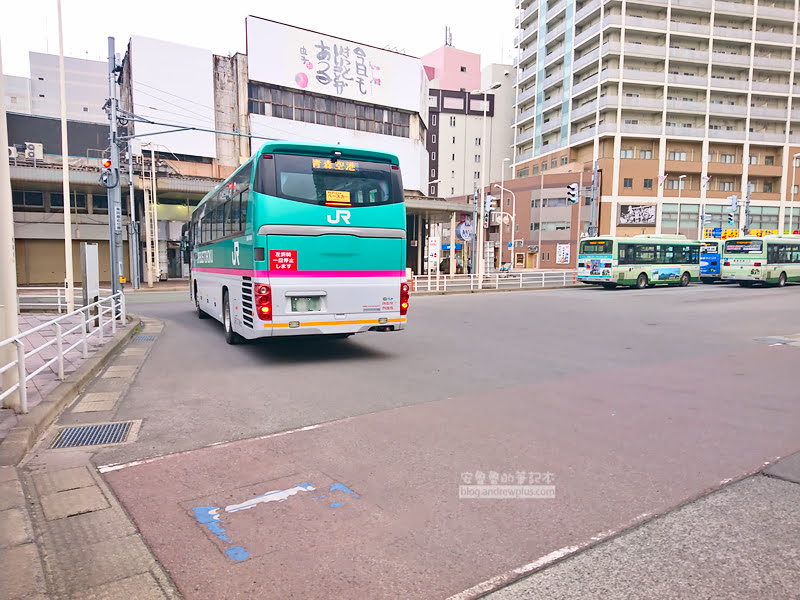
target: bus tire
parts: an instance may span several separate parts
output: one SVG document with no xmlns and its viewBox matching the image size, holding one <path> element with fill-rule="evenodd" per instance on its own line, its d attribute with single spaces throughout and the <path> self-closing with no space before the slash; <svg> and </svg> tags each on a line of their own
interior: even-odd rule
<svg viewBox="0 0 800 600">
<path fill-rule="evenodd" d="M 785 272 L 781 272 L 781 273 L 778 279 L 777 286 L 779 287 L 783 287 L 785 286 L 787 281 L 787 277 Z"/>
<path fill-rule="evenodd" d="M 640 273 L 636 281 L 636 288 L 639 289 L 643 289 L 647 287 L 649 282 L 647 275 L 644 273 Z"/>
<path fill-rule="evenodd" d="M 233 330 L 231 313 L 229 304 L 229 297 L 226 289 L 223 293 L 223 322 L 225 333 L 225 339 L 228 344 L 233 345 L 243 342 L 243 338 Z"/>
<path fill-rule="evenodd" d="M 680 279 L 679 283 L 681 287 L 685 287 L 688 286 L 691 280 L 691 276 L 689 272 L 688 271 L 683 273 Z"/>
<path fill-rule="evenodd" d="M 194 291 L 195 305 L 196 305 L 197 315 L 199 319 L 206 319 L 210 316 L 201 309 L 197 294 L 197 288 L 195 283 Z"/>
</svg>

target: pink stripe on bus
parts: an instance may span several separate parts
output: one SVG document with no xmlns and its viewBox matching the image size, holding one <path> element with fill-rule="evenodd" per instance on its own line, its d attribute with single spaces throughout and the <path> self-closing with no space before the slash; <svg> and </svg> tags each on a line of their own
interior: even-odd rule
<svg viewBox="0 0 800 600">
<path fill-rule="evenodd" d="M 293 278 L 312 277 L 363 277 L 367 278 L 378 277 L 404 277 L 406 272 L 389 270 L 385 271 L 303 271 L 277 270 L 259 270 L 228 268 L 202 267 L 194 267 L 193 271 L 228 275 L 243 276 Z"/>
</svg>

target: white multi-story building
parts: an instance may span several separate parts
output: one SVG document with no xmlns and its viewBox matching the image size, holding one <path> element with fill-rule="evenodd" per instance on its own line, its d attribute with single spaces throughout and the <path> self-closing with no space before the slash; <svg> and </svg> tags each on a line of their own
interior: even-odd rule
<svg viewBox="0 0 800 600">
<path fill-rule="evenodd" d="M 518 0 L 514 159 L 516 177 L 567 171 L 574 163 L 601 168 L 602 192 L 598 223 L 601 232 L 625 235 L 649 231 L 697 236 L 701 210 L 712 216 L 709 227 L 727 228 L 727 197 L 751 198 L 751 229 L 786 230 L 797 189 L 795 154 L 800 151 L 800 69 L 797 0 L 770 0 L 769 6 L 756 1 L 684 0 Z M 800 204 L 794 204 L 793 229 L 800 223 Z M 654 214 L 655 220 L 628 219 L 630 214 Z"/>
</svg>

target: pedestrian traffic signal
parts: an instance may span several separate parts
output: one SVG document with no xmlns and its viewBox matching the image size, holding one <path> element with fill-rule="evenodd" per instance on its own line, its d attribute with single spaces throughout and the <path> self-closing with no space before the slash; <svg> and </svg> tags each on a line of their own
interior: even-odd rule
<svg viewBox="0 0 800 600">
<path fill-rule="evenodd" d="M 577 183 L 572 183 L 567 186 L 567 196 L 568 202 L 573 204 L 578 202 L 578 187 L 579 187 Z"/>
<path fill-rule="evenodd" d="M 729 212 L 727 216 L 728 216 L 728 224 L 730 225 L 734 225 L 735 221 L 735 212 Z"/>
</svg>

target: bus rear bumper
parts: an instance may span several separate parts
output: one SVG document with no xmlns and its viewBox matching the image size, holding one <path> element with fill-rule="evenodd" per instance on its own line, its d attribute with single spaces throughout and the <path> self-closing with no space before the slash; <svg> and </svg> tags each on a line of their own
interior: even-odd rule
<svg viewBox="0 0 800 600">
<path fill-rule="evenodd" d="M 338 335 L 360 333 L 371 331 L 387 332 L 392 331 L 399 331 L 405 329 L 407 317 L 396 313 L 384 313 L 379 315 L 367 313 L 368 314 L 321 315 L 297 317 L 290 317 L 276 316 L 272 322 L 263 322 L 264 335 L 275 337 L 306 335 Z"/>
</svg>

